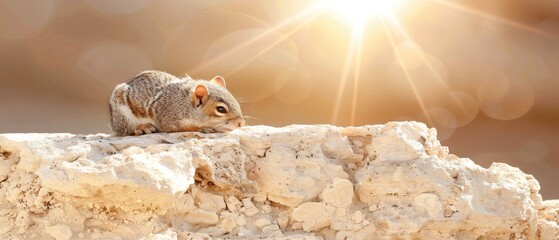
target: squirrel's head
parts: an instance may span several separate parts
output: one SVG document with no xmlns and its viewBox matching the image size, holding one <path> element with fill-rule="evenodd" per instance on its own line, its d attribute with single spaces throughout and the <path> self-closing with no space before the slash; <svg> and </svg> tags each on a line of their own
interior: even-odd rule
<svg viewBox="0 0 559 240">
<path fill-rule="evenodd" d="M 245 121 L 243 117 L 239 103 L 236 99 L 226 88 L 226 84 L 224 78 L 220 76 L 216 76 L 211 81 L 198 81 L 198 84 L 194 87 L 191 99 L 194 107 L 199 108 L 203 115 L 203 122 L 204 126 L 198 126 L 205 128 L 210 128 L 218 132 L 225 132 L 230 131 L 245 125 Z"/>
</svg>

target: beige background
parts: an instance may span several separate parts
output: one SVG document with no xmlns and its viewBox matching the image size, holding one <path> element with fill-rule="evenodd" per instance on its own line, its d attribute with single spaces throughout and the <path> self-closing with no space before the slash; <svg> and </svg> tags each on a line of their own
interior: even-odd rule
<svg viewBox="0 0 559 240">
<path fill-rule="evenodd" d="M 348 58 L 352 28 L 333 13 L 327 12 L 313 16 L 299 14 L 318 1 L 247 1 L 93 0 L 80 1 L 60 0 L 0 0 L 0 132 L 59 132 L 86 133 L 109 132 L 107 99 L 115 84 L 123 82 L 141 70 L 159 69 L 181 76 L 188 72 L 194 78 L 210 78 L 218 74 L 225 77 L 231 92 L 244 100 L 242 112 L 255 118 L 248 123 L 281 126 L 292 124 L 320 124 L 355 125 L 380 124 L 395 120 L 419 120 L 439 129 L 440 139 L 457 155 L 470 158 L 485 167 L 494 161 L 508 162 L 537 177 L 542 185 L 544 198 L 558 198 L 559 142 L 559 2 L 547 0 L 453 1 L 431 0 L 409 0 L 395 9 L 397 18 L 408 37 L 401 33 L 389 21 L 386 29 L 376 17 L 366 27 L 360 52 Z M 360 59 L 359 74 L 355 74 L 357 62 L 348 60 Z"/>
</svg>

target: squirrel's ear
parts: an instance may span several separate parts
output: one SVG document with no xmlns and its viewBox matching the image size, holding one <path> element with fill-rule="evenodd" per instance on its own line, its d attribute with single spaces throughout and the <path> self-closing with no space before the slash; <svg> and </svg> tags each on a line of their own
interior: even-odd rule
<svg viewBox="0 0 559 240">
<path fill-rule="evenodd" d="M 210 82 L 217 84 L 225 88 L 226 88 L 226 83 L 224 78 L 220 76 L 215 76 Z"/>
<path fill-rule="evenodd" d="M 194 94 L 193 92 L 191 99 L 192 98 L 193 105 L 196 107 L 198 107 L 205 103 L 208 98 L 208 92 L 206 87 L 202 85 L 198 85 L 194 90 Z"/>
</svg>

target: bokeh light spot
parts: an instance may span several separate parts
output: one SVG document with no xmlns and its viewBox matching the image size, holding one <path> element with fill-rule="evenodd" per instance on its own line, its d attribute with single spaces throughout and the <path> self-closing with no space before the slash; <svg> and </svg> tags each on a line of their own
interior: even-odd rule
<svg viewBox="0 0 559 240">
<path fill-rule="evenodd" d="M 480 109 L 489 117 L 499 120 L 512 120 L 521 117 L 529 111 L 533 105 L 535 100 L 535 95 L 534 90 L 528 82 L 520 80 L 511 80 L 508 76 L 503 73 L 494 73 L 490 79 L 487 79 L 479 85 L 477 92 Z"/>
<path fill-rule="evenodd" d="M 437 133 L 438 139 L 442 141 L 447 139 L 451 137 L 454 133 L 457 126 L 458 126 L 456 117 L 452 112 L 446 109 L 437 107 L 433 107 L 426 110 L 419 118 L 423 121 L 427 122 L 429 119 L 433 125 L 428 127 L 434 127 L 437 129 Z"/>
<path fill-rule="evenodd" d="M 78 68 L 90 76 L 100 84 L 104 84 L 106 87 L 111 88 L 116 84 L 128 80 L 128 79 L 141 71 L 152 69 L 152 63 L 148 56 L 140 49 L 130 45 L 111 43 L 94 46 L 83 54 L 78 61 Z"/>
<path fill-rule="evenodd" d="M 0 3 L 0 39 L 18 39 L 27 38 L 41 31 L 46 25 L 48 23 L 60 1 L 58 0 L 43 0 L 39 1 L 25 0 L 2 0 Z"/>
<path fill-rule="evenodd" d="M 443 106 L 455 116 L 456 124 L 454 127 L 461 127 L 466 125 L 472 122 L 475 118 L 479 112 L 479 108 L 477 100 L 475 97 L 465 92 L 457 91 L 452 91 L 448 93 L 448 97 L 440 102 L 442 106 Z M 448 126 L 442 125 L 449 128 L 454 126 Z"/>
</svg>

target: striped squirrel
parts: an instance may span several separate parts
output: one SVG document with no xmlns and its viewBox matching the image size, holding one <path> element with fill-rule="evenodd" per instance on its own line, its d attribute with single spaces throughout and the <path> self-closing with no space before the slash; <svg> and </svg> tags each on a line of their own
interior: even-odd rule
<svg viewBox="0 0 559 240">
<path fill-rule="evenodd" d="M 209 81 L 192 79 L 188 76 L 181 79 L 165 72 L 151 70 L 140 73 L 127 82 L 117 85 L 113 91 L 110 100 L 111 129 L 118 136 L 147 134 L 158 132 L 180 132 L 189 131 L 212 132 L 226 132 L 244 126 L 245 122 L 239 103 L 227 89 L 224 78 L 217 76 Z"/>
</svg>

